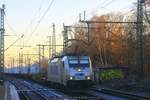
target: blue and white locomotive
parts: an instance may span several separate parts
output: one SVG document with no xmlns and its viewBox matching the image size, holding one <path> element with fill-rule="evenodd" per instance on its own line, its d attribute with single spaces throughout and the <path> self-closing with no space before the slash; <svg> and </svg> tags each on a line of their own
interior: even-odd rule
<svg viewBox="0 0 150 100">
<path fill-rule="evenodd" d="M 70 86 L 78 84 L 80 85 L 81 84 L 85 84 L 83 85 L 90 83 L 91 83 L 91 82 L 93 78 L 92 77 L 92 70 L 91 61 L 89 57 L 90 56 L 61 56 L 59 57 L 54 57 L 53 59 L 49 60 L 49 64 L 47 72 L 47 80 L 52 82 L 61 84 L 65 86 Z"/>
</svg>

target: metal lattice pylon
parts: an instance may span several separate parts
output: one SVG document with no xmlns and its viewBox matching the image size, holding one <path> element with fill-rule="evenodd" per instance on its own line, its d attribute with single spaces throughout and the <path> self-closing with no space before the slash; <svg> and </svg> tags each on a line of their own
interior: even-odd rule
<svg viewBox="0 0 150 100">
<path fill-rule="evenodd" d="M 0 21 L 0 83 L 3 83 L 3 79 L 4 65 L 4 31 L 5 33 L 4 24 L 4 13 L 5 5 L 3 5 L 1 9 L 0 7 L 0 14 L 1 14 L 0 18 L 1 16 Z"/>
</svg>

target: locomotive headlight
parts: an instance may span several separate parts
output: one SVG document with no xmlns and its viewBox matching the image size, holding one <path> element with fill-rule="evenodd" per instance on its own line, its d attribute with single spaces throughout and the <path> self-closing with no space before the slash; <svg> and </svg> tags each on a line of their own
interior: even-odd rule
<svg viewBox="0 0 150 100">
<path fill-rule="evenodd" d="M 70 80 L 72 80 L 74 78 L 70 76 Z"/>
<path fill-rule="evenodd" d="M 89 80 L 92 78 L 89 76 L 86 78 Z"/>
<path fill-rule="evenodd" d="M 78 69 L 79 73 L 81 70 L 82 69 Z"/>
</svg>

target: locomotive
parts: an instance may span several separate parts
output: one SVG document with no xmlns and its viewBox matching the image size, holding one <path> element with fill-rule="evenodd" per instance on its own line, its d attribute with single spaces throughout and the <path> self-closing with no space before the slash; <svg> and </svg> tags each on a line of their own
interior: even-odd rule
<svg viewBox="0 0 150 100">
<path fill-rule="evenodd" d="M 93 74 L 92 76 L 92 70 L 91 61 L 89 57 L 90 56 L 66 56 L 68 55 L 64 56 L 55 57 L 49 60 L 48 64 L 47 75 L 47 80 L 52 82 L 60 84 L 65 86 L 69 86 L 82 85 L 80 84 L 87 85 L 91 85 L 93 78 L 92 79 Z"/>
</svg>

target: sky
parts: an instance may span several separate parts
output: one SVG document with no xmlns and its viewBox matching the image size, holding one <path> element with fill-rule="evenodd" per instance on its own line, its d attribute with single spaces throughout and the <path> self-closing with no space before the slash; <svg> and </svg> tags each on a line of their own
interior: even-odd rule
<svg viewBox="0 0 150 100">
<path fill-rule="evenodd" d="M 84 9 L 86 12 L 86 18 L 87 20 L 91 18 L 92 16 L 97 14 L 100 15 L 105 14 L 111 12 L 127 12 L 133 7 L 133 3 L 137 1 L 138 0 L 0 0 L 0 5 L 4 4 L 6 5 L 5 16 L 5 23 L 6 33 L 4 34 L 11 35 L 17 35 L 15 36 L 9 36 L 5 37 L 5 48 L 6 48 L 23 34 L 24 34 L 24 38 L 18 41 L 15 45 L 30 45 L 33 47 L 31 48 L 24 48 L 23 52 L 30 53 L 38 52 L 36 44 L 44 44 L 48 43 L 48 38 L 46 37 L 52 34 L 52 23 L 55 23 L 56 27 L 57 43 L 58 44 L 62 43 L 62 37 L 61 35 L 63 23 L 66 25 L 71 25 L 78 22 L 79 18 L 78 17 L 79 13 L 83 13 Z M 7 50 L 5 54 L 9 59 L 9 57 L 13 57 L 15 55 L 17 56 L 19 52 L 22 52 L 19 48 L 14 46 Z M 49 9 L 47 10 L 48 7 L 52 1 L 54 1 L 53 2 Z"/>
</svg>

